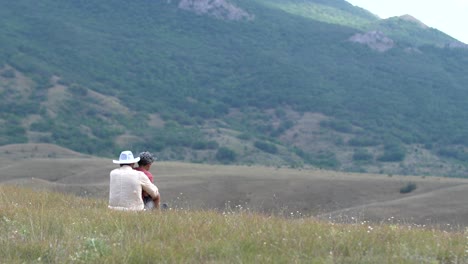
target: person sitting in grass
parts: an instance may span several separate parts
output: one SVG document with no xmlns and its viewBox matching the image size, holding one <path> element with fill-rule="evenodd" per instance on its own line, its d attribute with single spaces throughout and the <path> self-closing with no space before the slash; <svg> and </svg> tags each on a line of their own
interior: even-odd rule
<svg viewBox="0 0 468 264">
<path fill-rule="evenodd" d="M 149 171 L 152 165 L 155 160 L 155 158 L 150 152 L 146 151 L 145 152 L 141 152 L 139 155 L 140 160 L 138 161 L 138 165 L 139 166 L 134 169 L 144 173 L 153 184 L 154 182 L 154 178 L 151 172 Z M 149 209 L 158 208 L 160 203 L 160 195 L 159 195 L 157 200 L 152 199 L 152 197 L 147 193 L 143 190 L 142 194 L 145 207 L 145 209 Z"/>
<path fill-rule="evenodd" d="M 111 209 L 120 210 L 140 211 L 145 210 L 145 208 L 142 196 L 142 192 L 144 191 L 151 197 L 155 204 L 155 208 L 159 208 L 159 191 L 156 185 L 153 184 L 144 173 L 133 169 L 135 165 L 140 159 L 139 157 L 134 158 L 132 151 L 126 151 L 122 151 L 119 157 L 119 160 L 113 160 L 114 165 L 119 163 L 120 167 L 115 169 L 110 172 L 109 201 L 108 207 Z"/>
</svg>

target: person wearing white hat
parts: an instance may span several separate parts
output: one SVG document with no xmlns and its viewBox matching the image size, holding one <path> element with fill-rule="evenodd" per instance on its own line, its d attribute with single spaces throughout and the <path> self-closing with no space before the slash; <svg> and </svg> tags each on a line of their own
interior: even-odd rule
<svg viewBox="0 0 468 264">
<path fill-rule="evenodd" d="M 127 150 L 128 151 L 122 151 L 119 157 L 119 160 L 113 160 L 114 165 L 119 163 L 120 167 L 115 169 L 110 172 L 109 207 L 110 209 L 121 210 L 140 211 L 144 210 L 144 205 L 142 197 L 142 191 L 144 191 L 151 196 L 154 201 L 159 201 L 159 191 L 156 185 L 153 184 L 144 173 L 133 169 L 134 165 L 141 159 L 139 157 L 135 158 L 132 152 Z"/>
</svg>

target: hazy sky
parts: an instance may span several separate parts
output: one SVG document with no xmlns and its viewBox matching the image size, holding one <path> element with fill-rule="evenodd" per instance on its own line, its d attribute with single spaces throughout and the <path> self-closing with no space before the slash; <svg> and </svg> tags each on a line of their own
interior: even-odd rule
<svg viewBox="0 0 468 264">
<path fill-rule="evenodd" d="M 407 14 L 411 15 L 430 27 L 435 28 L 467 44 L 468 44 L 468 0 L 345 0 L 354 5 L 361 7 L 377 15 L 381 18 L 385 18 Z"/>
</svg>

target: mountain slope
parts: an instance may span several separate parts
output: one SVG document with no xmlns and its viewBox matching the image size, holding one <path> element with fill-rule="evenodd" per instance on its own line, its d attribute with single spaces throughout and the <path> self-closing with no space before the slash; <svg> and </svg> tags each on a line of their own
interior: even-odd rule
<svg viewBox="0 0 468 264">
<path fill-rule="evenodd" d="M 318 21 L 345 26 L 364 31 L 381 31 L 397 41 L 411 46 L 432 45 L 437 45 L 442 47 L 446 45 L 462 45 L 464 44 L 442 32 L 436 29 L 428 27 L 423 23 L 410 15 L 406 15 L 399 17 L 393 17 L 386 19 L 381 19 L 366 10 L 356 7 L 345 1 L 338 0 L 334 1 L 310 0 L 258 0 L 263 4 L 270 7 L 282 10 L 288 13 Z"/>
<path fill-rule="evenodd" d="M 391 33 L 382 33 L 366 35 L 368 23 L 386 24 L 367 12 L 341 1 L 188 1 L 127 1 L 115 0 L 97 3 L 92 1 L 41 1 L 20 0 L 6 3 L 0 12 L 0 66 L 1 124 L 0 143 L 42 142 L 59 144 L 77 151 L 99 155 L 114 155 L 122 148 L 130 148 L 135 151 L 150 149 L 164 159 L 190 160 L 198 162 L 251 163 L 298 166 L 305 164 L 336 169 L 396 173 L 464 175 L 464 164 L 468 159 L 465 153 L 468 109 L 464 101 L 467 95 L 468 78 L 465 70 L 468 63 L 467 49 L 442 47 L 439 42 L 452 39 L 439 33 L 440 39 L 424 36 L 408 40 L 416 24 L 412 22 L 398 22 Z M 381 52 L 368 47 L 387 39 L 393 45 Z M 316 17 L 315 6 L 327 11 L 328 16 Z M 360 33 L 366 41 L 349 41 Z M 313 10 L 306 14 L 297 14 L 297 10 Z"/>
</svg>

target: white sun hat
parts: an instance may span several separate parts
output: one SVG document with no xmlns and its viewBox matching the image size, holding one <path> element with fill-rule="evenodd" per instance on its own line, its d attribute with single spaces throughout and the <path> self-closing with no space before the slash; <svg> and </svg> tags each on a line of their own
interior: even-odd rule
<svg viewBox="0 0 468 264">
<path fill-rule="evenodd" d="M 134 158 L 134 156 L 132 152 L 127 150 L 128 151 L 122 151 L 119 157 L 119 160 L 113 160 L 113 163 L 116 164 L 130 164 L 138 162 L 140 159 L 140 157 Z"/>
</svg>

